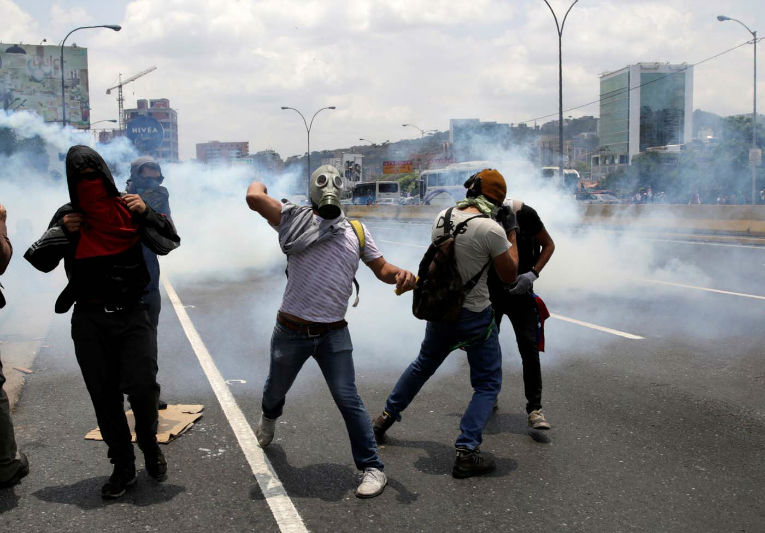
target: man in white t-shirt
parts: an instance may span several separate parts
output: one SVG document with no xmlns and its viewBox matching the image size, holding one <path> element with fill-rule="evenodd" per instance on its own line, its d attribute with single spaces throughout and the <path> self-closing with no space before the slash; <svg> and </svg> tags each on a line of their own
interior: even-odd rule
<svg viewBox="0 0 765 533">
<path fill-rule="evenodd" d="M 468 188 L 467 199 L 457 203 L 456 207 L 441 212 L 435 219 L 432 230 L 432 241 L 444 235 L 445 231 L 458 233 L 454 238 L 454 252 L 457 269 L 464 284 L 481 273 L 477 283 L 467 294 L 458 318 L 455 322 L 427 322 L 425 336 L 418 356 L 402 374 L 388 398 L 383 413 L 373 421 L 375 436 L 382 443 L 386 432 L 401 415 L 425 383 L 453 350 L 465 347 L 474 394 L 461 420 L 461 433 L 456 442 L 456 456 L 452 474 L 455 478 L 465 478 L 490 472 L 496 467 L 492 458 L 480 455 L 479 448 L 482 441 L 482 432 L 491 414 L 501 386 L 501 352 L 487 285 L 487 267 L 491 264 L 503 282 L 509 283 L 515 280 L 518 261 L 517 249 L 513 246 L 515 221 L 511 210 L 504 211 L 506 230 L 496 219 L 506 195 L 506 185 L 503 176 L 497 170 L 485 169 L 471 177 L 465 184 Z M 456 226 L 469 219 L 461 231 Z"/>
<path fill-rule="evenodd" d="M 250 208 L 265 218 L 279 233 L 280 246 L 288 258 L 288 280 L 271 341 L 270 369 L 264 388 L 262 402 L 262 415 L 256 431 L 256 436 L 261 446 L 266 447 L 273 439 L 276 420 L 282 413 L 286 395 L 304 362 L 312 356 L 316 359 L 345 422 L 350 439 L 354 462 L 364 475 L 356 493 L 357 498 L 375 497 L 382 492 L 387 482 L 379 456 L 370 418 L 356 389 L 351 340 L 344 316 L 352 290 L 353 279 L 360 259 L 385 283 L 395 284 L 399 291 L 411 289 L 415 283 L 415 275 L 386 262 L 367 229 L 360 223 L 358 230 L 345 218 L 340 208 L 339 195 L 343 182 L 339 172 L 331 165 L 323 165 L 312 174 L 310 188 L 312 207 L 300 207 L 288 202 L 284 204 L 269 196 L 263 183 L 253 182 L 248 189 L 246 200 Z"/>
</svg>

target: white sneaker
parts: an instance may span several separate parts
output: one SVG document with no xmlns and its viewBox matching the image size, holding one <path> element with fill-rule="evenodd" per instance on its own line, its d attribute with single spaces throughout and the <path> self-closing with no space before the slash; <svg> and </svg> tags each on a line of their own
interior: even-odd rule
<svg viewBox="0 0 765 533">
<path fill-rule="evenodd" d="M 387 483 L 387 478 L 385 474 L 382 470 L 375 468 L 367 468 L 364 472 L 361 483 L 357 489 L 356 494 L 357 498 L 372 498 L 382 493 Z"/>
<path fill-rule="evenodd" d="M 275 431 L 275 419 L 270 419 L 261 414 L 260 420 L 256 429 L 256 437 L 260 446 L 264 448 L 270 444 L 273 439 Z"/>
</svg>

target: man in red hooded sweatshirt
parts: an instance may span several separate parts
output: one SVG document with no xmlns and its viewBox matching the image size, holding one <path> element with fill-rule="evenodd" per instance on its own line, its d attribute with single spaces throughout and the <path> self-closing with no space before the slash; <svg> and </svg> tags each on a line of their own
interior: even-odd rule
<svg viewBox="0 0 765 533">
<path fill-rule="evenodd" d="M 141 247 L 142 242 L 162 256 L 178 246 L 180 241 L 171 221 L 148 206 L 135 194 L 120 195 L 107 165 L 97 152 L 86 146 L 74 146 L 69 150 L 66 160 L 67 179 L 71 202 L 58 209 L 45 235 L 28 249 L 24 257 L 35 267 L 44 272 L 52 271 L 63 257 L 69 283 L 56 301 L 55 312 L 66 313 L 74 303 L 72 331 L 76 357 L 93 404 L 97 420 L 113 466 L 113 473 L 101 490 L 102 498 L 119 498 L 136 479 L 135 458 L 130 431 L 124 411 L 124 394 L 128 398 L 135 416 L 136 440 L 144 455 L 147 473 L 158 482 L 166 479 L 167 463 L 156 441 L 158 396 L 156 331 L 140 298 L 149 278 Z"/>
</svg>

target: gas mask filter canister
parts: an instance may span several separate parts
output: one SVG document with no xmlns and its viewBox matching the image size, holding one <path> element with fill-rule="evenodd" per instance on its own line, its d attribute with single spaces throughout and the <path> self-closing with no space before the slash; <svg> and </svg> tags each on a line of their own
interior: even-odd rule
<svg viewBox="0 0 765 533">
<path fill-rule="evenodd" d="M 319 216 L 325 219 L 332 219 L 336 218 L 342 214 L 340 198 L 343 187 L 343 180 L 336 168 L 330 165 L 322 165 L 311 175 L 310 190 L 310 196 L 313 206 L 318 212 Z"/>
</svg>

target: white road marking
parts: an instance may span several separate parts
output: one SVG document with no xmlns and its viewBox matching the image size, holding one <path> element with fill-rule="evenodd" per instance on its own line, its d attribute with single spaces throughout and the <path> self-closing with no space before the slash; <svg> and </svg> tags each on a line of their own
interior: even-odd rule
<svg viewBox="0 0 765 533">
<path fill-rule="evenodd" d="M 619 336 L 633 340 L 642 340 L 644 337 L 621 331 L 601 326 L 591 323 L 567 317 L 553 313 L 549 314 L 553 318 L 568 322 L 585 327 Z"/>
<path fill-rule="evenodd" d="M 394 241 L 379 239 L 378 241 L 376 238 L 376 242 L 381 242 L 390 244 L 406 246 L 420 248 L 426 248 L 426 246 L 425 245 L 408 242 Z"/>
<path fill-rule="evenodd" d="M 640 281 L 658 284 L 698 290 L 715 293 L 722 294 L 745 297 L 754 299 L 765 300 L 765 296 L 756 295 L 722 290 L 697 286 L 665 281 L 649 279 L 644 279 Z"/>
<path fill-rule="evenodd" d="M 753 245 L 736 244 L 724 243 L 720 243 L 697 241 L 693 241 L 677 239 L 646 238 L 646 240 L 665 242 L 679 243 L 683 244 L 700 245 L 712 246 L 727 247 L 745 248 L 754 249 L 765 250 L 765 247 L 761 246 Z"/>
<path fill-rule="evenodd" d="M 281 532 L 308 532 L 307 528 L 262 449 L 258 444 L 254 432 L 240 409 L 186 311 L 184 306 L 167 278 L 162 275 L 162 283 L 173 306 L 184 331 L 214 392 L 233 431 L 269 506 Z"/>
</svg>

